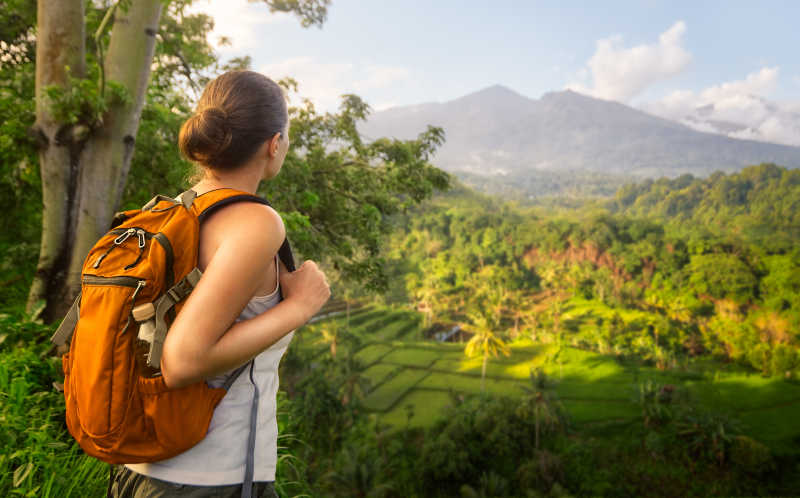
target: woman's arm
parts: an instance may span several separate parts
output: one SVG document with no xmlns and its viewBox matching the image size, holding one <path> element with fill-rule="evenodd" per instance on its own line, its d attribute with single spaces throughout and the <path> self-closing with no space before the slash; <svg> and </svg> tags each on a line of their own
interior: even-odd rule
<svg viewBox="0 0 800 498">
<path fill-rule="evenodd" d="M 222 227 L 220 241 L 200 280 L 171 326 L 165 340 L 161 369 L 166 384 L 171 388 L 177 388 L 232 369 L 245 363 L 289 332 L 303 324 L 322 306 L 329 296 L 329 290 L 323 274 L 313 262 L 306 262 L 294 273 L 280 276 L 284 300 L 273 308 L 251 319 L 234 323 L 263 280 L 284 237 L 284 227 L 278 214 L 268 207 L 256 204 L 236 204 L 227 207 L 214 215 L 214 222 L 218 227 Z"/>
</svg>

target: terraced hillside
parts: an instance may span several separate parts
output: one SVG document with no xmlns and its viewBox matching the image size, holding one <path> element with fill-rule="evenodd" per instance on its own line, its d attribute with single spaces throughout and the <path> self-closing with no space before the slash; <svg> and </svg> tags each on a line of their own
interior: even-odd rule
<svg viewBox="0 0 800 498">
<path fill-rule="evenodd" d="M 553 381 L 552 392 L 563 405 L 572 423 L 578 427 L 604 427 L 632 422 L 642 416 L 638 400 L 640 386 L 648 382 L 672 386 L 697 404 L 731 416 L 740 421 L 745 432 L 777 449 L 789 449 L 800 436 L 800 384 L 777 378 L 765 378 L 758 374 L 715 363 L 697 363 L 681 371 L 665 371 L 632 363 L 622 363 L 614 357 L 566 347 L 558 355 L 554 345 L 537 345 L 522 341 L 512 344 L 510 357 L 490 358 L 485 381 L 481 380 L 481 358 L 465 358 L 463 344 L 441 343 L 422 339 L 422 316 L 411 311 L 382 308 L 365 308 L 352 313 L 348 325 L 343 315 L 327 318 L 298 332 L 296 346 L 313 352 L 315 356 L 330 354 L 330 340 L 324 341 L 323 330 L 338 332 L 338 355 L 353 353 L 370 384 L 364 404 L 384 422 L 394 425 L 429 426 L 439 417 L 454 395 L 485 391 L 510 396 L 523 396 L 532 369 L 541 368 Z M 357 340 L 343 341 L 347 329 Z"/>
</svg>

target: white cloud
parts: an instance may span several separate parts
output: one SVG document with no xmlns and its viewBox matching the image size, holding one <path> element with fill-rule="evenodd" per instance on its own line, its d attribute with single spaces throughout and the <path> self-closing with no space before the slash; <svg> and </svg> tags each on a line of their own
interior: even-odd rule
<svg viewBox="0 0 800 498">
<path fill-rule="evenodd" d="M 290 21 L 291 14 L 277 12 L 272 14 L 264 3 L 252 3 L 245 0 L 206 0 L 195 2 L 186 10 L 190 13 L 206 13 L 214 20 L 214 29 L 209 35 L 209 42 L 220 52 L 224 55 L 238 55 L 258 48 L 263 42 L 259 38 L 269 24 Z M 231 44 L 227 46 L 221 46 L 217 43 L 221 36 L 229 39 Z"/>
<path fill-rule="evenodd" d="M 691 60 L 691 56 L 682 46 L 683 37 L 687 29 L 684 21 L 679 21 L 660 35 L 657 43 L 640 45 L 628 48 L 623 46 L 623 39 L 619 35 L 597 41 L 595 53 L 589 60 L 585 69 L 579 73 L 579 78 L 584 79 L 590 73 L 592 81 L 591 86 L 580 83 L 571 83 L 567 88 L 603 99 L 627 102 L 654 83 L 678 74 L 686 68 Z"/>
<path fill-rule="evenodd" d="M 789 145 L 800 146 L 800 105 L 796 102 L 777 103 L 766 99 L 777 85 L 779 74 L 779 67 L 766 67 L 748 75 L 743 79 L 711 86 L 698 92 L 687 90 L 674 91 L 658 101 L 642 103 L 639 107 L 648 112 L 670 119 L 679 121 L 697 130 L 721 134 L 736 138 L 773 142 Z"/>
<path fill-rule="evenodd" d="M 356 64 L 348 62 L 321 62 L 312 57 L 305 56 L 286 59 L 278 62 L 263 65 L 256 69 L 274 79 L 292 77 L 299 83 L 298 96 L 311 99 L 320 111 L 333 111 L 339 106 L 341 94 L 356 93 L 363 97 L 365 93 L 375 90 L 383 89 L 410 78 L 410 71 L 405 67 L 368 64 Z"/>
</svg>

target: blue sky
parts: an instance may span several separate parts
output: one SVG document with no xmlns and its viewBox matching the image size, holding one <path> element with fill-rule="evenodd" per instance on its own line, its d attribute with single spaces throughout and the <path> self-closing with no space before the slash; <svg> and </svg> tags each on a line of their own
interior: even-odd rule
<svg viewBox="0 0 800 498">
<path fill-rule="evenodd" d="M 240 0 L 197 0 L 195 8 L 209 12 L 217 21 L 217 33 L 231 37 L 233 45 L 219 49 L 223 57 L 247 54 L 253 57 L 253 68 L 275 77 L 293 75 L 300 83 L 302 95 L 311 97 L 323 111 L 335 109 L 338 94 L 356 92 L 376 109 L 425 102 L 450 100 L 493 84 L 503 84 L 531 98 L 568 87 L 594 96 L 619 101 L 667 116 L 678 116 L 695 106 L 726 100 L 729 111 L 738 105 L 742 118 L 754 111 L 738 101 L 749 94 L 787 105 L 786 111 L 800 112 L 800 1 L 583 1 L 448 1 L 333 0 L 324 27 L 303 29 L 292 16 L 271 14 L 263 3 Z M 800 120 L 796 132 L 800 143 Z"/>
</svg>

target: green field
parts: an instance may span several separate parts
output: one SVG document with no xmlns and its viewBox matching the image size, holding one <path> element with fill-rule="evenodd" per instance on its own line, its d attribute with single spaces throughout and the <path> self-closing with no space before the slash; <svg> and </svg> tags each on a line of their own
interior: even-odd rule
<svg viewBox="0 0 800 498">
<path fill-rule="evenodd" d="M 375 308 L 365 308 L 351 314 L 349 326 L 341 316 L 329 318 L 356 339 L 354 354 L 371 386 L 364 400 L 365 407 L 382 421 L 395 426 L 430 426 L 450 403 L 453 395 L 486 392 L 499 395 L 523 396 L 532 370 L 540 367 L 550 379 L 549 391 L 554 398 L 559 400 L 573 424 L 633 421 L 642 415 L 637 401 L 640 384 L 647 381 L 673 385 L 687 398 L 701 407 L 721 411 L 734 417 L 746 432 L 775 448 L 787 448 L 800 433 L 800 384 L 773 377 L 765 378 L 758 374 L 705 363 L 679 371 L 664 371 L 630 362 L 621 362 L 614 357 L 574 348 L 565 348 L 554 359 L 555 345 L 536 345 L 522 341 L 511 345 L 511 355 L 489 359 L 485 381 L 481 379 L 482 358 L 466 358 L 463 344 L 441 343 L 420 340 L 422 317 L 412 311 Z M 321 344 L 313 326 L 302 332 L 301 348 L 309 348 L 317 354 L 329 354 L 327 345 Z"/>
</svg>

